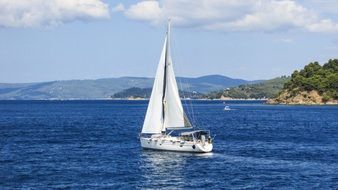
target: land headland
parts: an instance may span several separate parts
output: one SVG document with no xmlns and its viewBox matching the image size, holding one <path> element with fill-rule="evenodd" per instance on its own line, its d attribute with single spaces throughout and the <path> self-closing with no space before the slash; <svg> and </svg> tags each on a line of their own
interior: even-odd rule
<svg viewBox="0 0 338 190">
<path fill-rule="evenodd" d="M 266 103 L 273 104 L 287 104 L 318 105 L 325 105 L 338 104 L 338 59 L 331 59 L 326 63 L 322 66 L 317 62 L 313 62 L 306 65 L 303 69 L 294 71 L 289 81 L 284 84 L 283 89 L 279 92 L 278 96 L 274 98 L 270 98 Z"/>
</svg>

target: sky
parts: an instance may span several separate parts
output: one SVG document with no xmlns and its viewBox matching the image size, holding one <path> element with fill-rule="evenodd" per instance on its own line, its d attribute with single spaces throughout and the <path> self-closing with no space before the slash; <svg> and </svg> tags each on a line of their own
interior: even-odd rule
<svg viewBox="0 0 338 190">
<path fill-rule="evenodd" d="M 155 0 L 140 1 L 129 0 L 0 0 L 0 83 L 19 83 L 77 79 L 94 79 L 127 76 L 154 77 L 164 39 L 168 17 L 172 18 L 172 54 L 176 76 L 195 77 L 213 74 L 217 74 L 249 80 L 268 79 L 284 75 L 290 75 L 294 70 L 302 68 L 310 62 L 317 61 L 323 64 L 329 59 L 338 58 L 338 0 L 300 0 L 296 1 L 284 0 Z"/>
</svg>

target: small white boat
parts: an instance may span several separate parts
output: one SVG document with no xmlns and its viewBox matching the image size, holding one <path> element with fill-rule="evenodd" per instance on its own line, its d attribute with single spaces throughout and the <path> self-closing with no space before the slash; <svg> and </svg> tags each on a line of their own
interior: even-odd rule
<svg viewBox="0 0 338 190">
<path fill-rule="evenodd" d="M 210 135 L 210 131 L 204 130 L 186 131 L 174 136 L 173 132 L 177 130 L 188 130 L 193 128 L 183 109 L 178 90 L 173 67 L 170 51 L 170 20 L 168 26 L 168 27 L 160 60 L 158 66 L 145 118 L 140 138 L 141 144 L 142 147 L 148 149 L 173 151 L 192 152 L 211 152 L 213 148 L 212 139 Z"/>
<path fill-rule="evenodd" d="M 228 106 L 225 106 L 224 109 L 226 111 L 228 111 L 232 109 Z"/>
</svg>

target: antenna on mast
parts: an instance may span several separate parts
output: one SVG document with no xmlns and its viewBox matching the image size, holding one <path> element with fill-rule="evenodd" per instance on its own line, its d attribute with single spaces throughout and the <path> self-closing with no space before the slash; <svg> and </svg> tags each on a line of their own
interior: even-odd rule
<svg viewBox="0 0 338 190">
<path fill-rule="evenodd" d="M 169 36 L 170 35 L 171 23 L 171 19 L 169 16 L 168 20 L 167 31 L 167 35 Z"/>
</svg>

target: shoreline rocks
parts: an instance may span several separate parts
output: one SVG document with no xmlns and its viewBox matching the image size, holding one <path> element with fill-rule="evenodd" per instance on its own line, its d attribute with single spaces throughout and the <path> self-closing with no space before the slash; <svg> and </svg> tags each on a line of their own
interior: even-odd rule
<svg viewBox="0 0 338 190">
<path fill-rule="evenodd" d="M 338 105 L 338 100 L 331 99 L 327 101 L 324 101 L 322 96 L 315 90 L 314 90 L 307 92 L 308 91 L 303 91 L 299 92 L 296 94 L 292 94 L 291 92 L 287 91 L 282 91 L 278 97 L 273 99 L 268 99 L 266 103 L 269 104 L 280 104 L 299 105 Z"/>
</svg>

